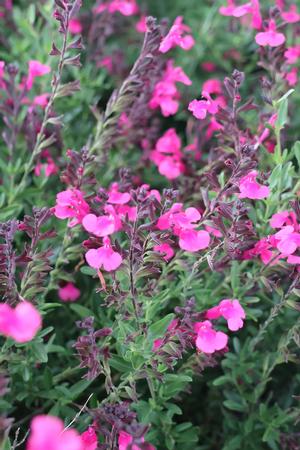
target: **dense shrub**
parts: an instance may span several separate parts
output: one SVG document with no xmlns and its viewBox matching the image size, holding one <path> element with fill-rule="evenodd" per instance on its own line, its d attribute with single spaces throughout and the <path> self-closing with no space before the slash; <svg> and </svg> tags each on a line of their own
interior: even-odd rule
<svg viewBox="0 0 300 450">
<path fill-rule="evenodd" d="M 171 450 L 300 449 L 299 421 L 300 271 L 300 153 L 297 78 L 300 55 L 300 7 L 287 0 L 267 1 L 159 0 L 1 0 L 0 5 L 1 40 L 0 69 L 0 111 L 1 115 L 0 252 L 0 448 L 35 450 Z"/>
</svg>

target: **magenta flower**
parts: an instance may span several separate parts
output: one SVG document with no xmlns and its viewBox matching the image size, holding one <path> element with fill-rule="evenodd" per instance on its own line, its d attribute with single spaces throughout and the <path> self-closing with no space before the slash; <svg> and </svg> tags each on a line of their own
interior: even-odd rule
<svg viewBox="0 0 300 450">
<path fill-rule="evenodd" d="M 289 10 L 287 11 L 283 11 L 281 14 L 282 18 L 288 23 L 295 23 L 299 21 L 300 19 L 300 15 L 297 11 L 297 6 L 293 4 L 294 5 L 291 5 Z"/>
<path fill-rule="evenodd" d="M 58 294 L 60 299 L 65 302 L 72 301 L 70 302 L 75 301 L 80 297 L 80 291 L 73 283 L 69 282 L 68 283 L 64 285 L 65 286 L 59 288 Z"/>
<path fill-rule="evenodd" d="M 246 176 L 242 177 L 239 182 L 239 187 L 240 191 L 239 198 L 260 199 L 264 199 L 270 195 L 270 191 L 268 187 L 259 184 L 256 179 L 258 172 L 254 170 L 249 172 Z"/>
<path fill-rule="evenodd" d="M 119 450 L 128 450 L 128 448 L 131 448 L 133 450 L 141 450 L 141 448 L 137 445 L 134 444 L 132 447 L 131 444 L 133 440 L 132 436 L 124 431 L 121 431 L 118 439 Z M 147 450 L 155 450 L 155 447 L 151 445 L 147 445 Z M 144 442 L 144 438 L 142 438 L 142 442 Z"/>
<path fill-rule="evenodd" d="M 166 243 L 164 243 L 160 245 L 155 245 L 153 249 L 157 252 L 163 255 L 164 259 L 167 261 L 169 261 L 174 255 L 174 251 L 172 247 L 168 244 Z"/>
<path fill-rule="evenodd" d="M 290 72 L 286 72 L 284 77 L 288 83 L 288 85 L 292 87 L 296 85 L 298 82 L 298 70 L 295 66 Z"/>
<path fill-rule="evenodd" d="M 208 232 L 204 230 L 197 231 L 195 230 L 181 230 L 179 236 L 179 246 L 180 248 L 189 252 L 196 252 L 200 250 L 204 249 L 208 247 L 210 243 L 210 236 Z"/>
<path fill-rule="evenodd" d="M 208 112 L 209 113 L 213 115 L 217 113 L 218 111 L 218 103 L 212 99 L 209 93 L 203 90 L 201 95 L 205 99 L 197 100 L 196 99 L 189 103 L 188 110 L 192 112 L 194 116 L 195 117 L 200 120 L 206 118 Z"/>
<path fill-rule="evenodd" d="M 26 87 L 29 91 L 32 88 L 35 78 L 38 77 L 45 75 L 51 72 L 51 67 L 43 64 L 38 61 L 34 60 L 30 60 L 29 63 L 28 76 L 26 82 Z"/>
<path fill-rule="evenodd" d="M 222 316 L 226 319 L 229 330 L 236 331 L 244 326 L 243 320 L 246 316 L 244 310 L 237 299 L 232 300 L 230 299 L 223 299 L 219 304 L 219 305 L 208 310 L 206 316 L 209 319 L 216 319 Z"/>
<path fill-rule="evenodd" d="M 297 45 L 293 47 L 288 47 L 284 54 L 288 64 L 293 64 L 297 62 L 300 57 L 300 45 Z"/>
<path fill-rule="evenodd" d="M 138 21 L 135 26 L 136 30 L 140 33 L 145 33 L 147 30 L 146 17 L 145 15 L 141 15 L 140 19 Z"/>
<path fill-rule="evenodd" d="M 294 212 L 285 211 L 281 211 L 281 212 L 276 213 L 271 217 L 270 222 L 270 226 L 273 228 L 281 228 L 285 225 L 293 225 L 295 230 L 297 230 L 298 226 L 296 216 Z"/>
<path fill-rule="evenodd" d="M 93 214 L 87 214 L 82 220 L 82 225 L 86 231 L 95 235 L 95 236 L 102 237 L 110 235 L 116 231 L 114 215 L 109 215 L 97 216 Z"/>
<path fill-rule="evenodd" d="M 204 353 L 211 354 L 215 352 L 224 349 L 227 345 L 228 341 L 228 337 L 224 332 L 214 330 L 212 324 L 208 319 L 203 322 L 199 322 L 195 324 L 195 332 L 197 333 L 196 344 L 197 349 Z"/>
<path fill-rule="evenodd" d="M 83 28 L 81 23 L 79 19 L 75 18 L 74 18 L 69 21 L 69 30 L 71 34 L 81 34 Z"/>
<path fill-rule="evenodd" d="M 171 49 L 178 46 L 187 51 L 191 49 L 195 44 L 195 42 L 192 36 L 188 34 L 191 30 L 190 27 L 186 26 L 183 22 L 183 17 L 178 16 L 175 20 L 169 32 L 163 39 L 158 50 L 162 53 L 167 53 Z"/>
<path fill-rule="evenodd" d="M 300 245 L 300 234 L 294 231 L 294 227 L 290 225 L 287 225 L 282 228 L 279 232 L 275 233 L 276 242 L 277 242 L 276 246 L 277 248 L 282 254 L 284 256 L 290 255 L 294 253 Z"/>
<path fill-rule="evenodd" d="M 27 342 L 32 340 L 42 326 L 42 321 L 41 316 L 37 309 L 30 303 L 26 301 L 22 301 L 14 309 L 7 304 L 0 303 L 0 333 L 15 340 L 16 342 L 21 343 Z"/>
<path fill-rule="evenodd" d="M 103 238 L 103 246 L 96 249 L 92 249 L 88 250 L 85 256 L 87 262 L 89 266 L 93 268 L 98 270 L 102 268 L 106 271 L 113 271 L 117 269 L 122 263 L 122 256 L 117 252 L 113 251 L 109 238 L 105 237 L 107 238 Z"/>
<path fill-rule="evenodd" d="M 113 13 L 118 12 L 125 16 L 131 16 L 138 13 L 138 7 L 136 1 L 137 0 L 111 0 L 105 3 L 101 3 L 97 8 L 94 9 L 95 14 L 100 13 L 106 10 L 113 14 Z"/>
<path fill-rule="evenodd" d="M 232 16 L 234 11 L 236 7 L 234 0 L 227 0 L 227 5 L 225 6 L 221 6 L 219 9 L 219 13 L 224 16 Z"/>
<path fill-rule="evenodd" d="M 78 432 L 73 429 L 64 430 L 64 426 L 63 421 L 56 417 L 44 415 L 41 415 L 34 418 L 31 423 L 31 432 L 27 443 L 26 450 L 84 450 L 83 442 Z"/>
<path fill-rule="evenodd" d="M 255 39 L 257 44 L 261 46 L 267 46 L 276 47 L 281 45 L 285 42 L 286 38 L 285 38 L 284 34 L 281 33 L 276 31 L 276 25 L 275 21 L 271 20 L 269 22 L 267 31 L 261 32 L 256 35 Z"/>
<path fill-rule="evenodd" d="M 47 157 L 47 158 L 46 162 L 42 163 L 42 162 L 36 164 L 35 168 L 34 169 L 34 173 L 37 177 L 38 176 L 44 175 L 45 177 L 49 177 L 58 173 L 59 169 L 56 165 L 52 157 Z"/>
<path fill-rule="evenodd" d="M 60 219 L 72 219 L 67 226 L 72 227 L 82 222 L 83 218 L 89 213 L 89 206 L 84 199 L 83 194 L 80 190 L 76 189 L 68 189 L 57 194 L 56 199 L 56 203 L 54 211 L 55 216 Z"/>
<path fill-rule="evenodd" d="M 162 114 L 166 117 L 173 115 L 178 111 L 180 95 L 177 89 L 176 85 L 177 81 L 186 85 L 191 85 L 192 82 L 187 76 L 184 72 L 181 67 L 173 67 L 173 60 L 169 60 L 164 74 L 162 80 L 155 85 L 151 100 L 150 99 L 149 105 L 150 109 L 155 109 L 160 107 Z"/>
<path fill-rule="evenodd" d="M 127 192 L 123 193 L 118 190 L 118 183 L 113 183 L 111 186 L 110 191 L 107 193 L 109 194 L 108 203 L 120 205 L 123 205 L 127 203 L 131 200 L 131 195 L 128 193 Z"/>
<path fill-rule="evenodd" d="M 272 247 L 271 243 L 269 242 L 268 238 L 264 238 L 260 240 L 259 240 L 252 249 L 246 250 L 243 254 L 243 259 L 248 260 L 246 259 L 251 259 L 257 256 L 259 256 L 264 264 L 268 264 L 272 259 L 274 255 L 271 249 Z"/>
<path fill-rule="evenodd" d="M 83 442 L 83 446 L 82 450 L 96 450 L 98 446 L 98 440 L 97 435 L 93 427 L 90 426 L 81 436 L 82 442 Z"/>
<path fill-rule="evenodd" d="M 181 150 L 181 141 L 179 137 L 176 132 L 173 128 L 166 131 L 162 137 L 157 141 L 155 149 L 150 153 L 150 158 L 158 167 L 159 173 L 165 176 L 169 179 L 173 179 L 177 178 L 180 174 L 184 172 L 185 167 L 181 160 L 183 156 Z"/>
</svg>

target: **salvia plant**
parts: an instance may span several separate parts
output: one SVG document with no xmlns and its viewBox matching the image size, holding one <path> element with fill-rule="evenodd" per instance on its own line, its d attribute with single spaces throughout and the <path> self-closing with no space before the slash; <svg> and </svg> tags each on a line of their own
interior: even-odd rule
<svg viewBox="0 0 300 450">
<path fill-rule="evenodd" d="M 298 70 L 300 58 L 300 3 L 287 0 L 201 0 L 0 0 L 0 139 L 0 450 L 300 450 L 300 201 L 300 163 Z"/>
</svg>

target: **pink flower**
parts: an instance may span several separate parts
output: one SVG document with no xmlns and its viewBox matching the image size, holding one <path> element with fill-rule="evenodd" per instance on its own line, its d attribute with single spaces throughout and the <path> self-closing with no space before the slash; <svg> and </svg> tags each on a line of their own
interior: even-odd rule
<svg viewBox="0 0 300 450">
<path fill-rule="evenodd" d="M 198 119 L 205 119 L 207 115 L 207 113 L 209 113 L 213 115 L 217 113 L 218 111 L 218 106 L 217 102 L 213 100 L 208 92 L 204 91 L 202 91 L 202 98 L 204 99 L 198 100 L 193 100 L 193 101 L 189 103 L 188 110 L 192 112 L 194 116 Z"/>
<path fill-rule="evenodd" d="M 260 199 L 264 199 L 270 195 L 270 191 L 268 187 L 260 185 L 256 180 L 258 172 L 254 170 L 249 172 L 246 176 L 242 177 L 239 182 L 239 187 L 240 191 L 239 198 Z"/>
<path fill-rule="evenodd" d="M 166 117 L 173 115 L 178 111 L 180 95 L 177 89 L 176 85 L 177 81 L 186 85 L 190 85 L 193 83 L 191 81 L 180 67 L 173 67 L 173 61 L 169 60 L 164 74 L 162 80 L 155 85 L 151 100 L 150 99 L 149 105 L 150 109 L 155 109 L 160 107 L 162 114 Z"/>
<path fill-rule="evenodd" d="M 204 91 L 210 94 L 221 94 L 222 92 L 222 85 L 219 79 L 210 79 L 206 81 L 205 81 L 203 85 L 203 91 Z"/>
<path fill-rule="evenodd" d="M 296 85 L 298 81 L 298 70 L 295 66 L 290 72 L 285 73 L 285 75 L 284 77 L 287 81 L 289 86 L 291 86 L 291 87 Z"/>
<path fill-rule="evenodd" d="M 210 242 L 210 236 L 208 232 L 203 230 L 198 231 L 194 230 L 182 230 L 179 234 L 179 246 L 180 248 L 189 252 L 196 252 L 200 250 L 204 249 L 208 247 Z"/>
<path fill-rule="evenodd" d="M 142 15 L 139 20 L 136 24 L 135 29 L 140 33 L 145 33 L 147 30 L 146 20 L 146 16 L 144 15 Z"/>
<path fill-rule="evenodd" d="M 44 109 L 47 105 L 49 100 L 50 95 L 49 93 L 45 93 L 34 97 L 32 104 L 36 106 L 39 106 Z"/>
<path fill-rule="evenodd" d="M 31 423 L 31 432 L 27 443 L 26 450 L 84 450 L 83 442 L 78 432 L 73 429 L 64 430 L 64 426 L 63 421 L 56 417 L 44 415 L 41 415 L 34 418 Z"/>
<path fill-rule="evenodd" d="M 220 302 L 218 306 L 215 307 L 208 310 L 206 316 L 209 319 L 216 319 L 222 316 L 227 320 L 228 328 L 232 331 L 236 331 L 244 326 L 243 319 L 245 319 L 245 312 L 238 300 L 225 299 Z"/>
<path fill-rule="evenodd" d="M 243 5 L 237 6 L 234 10 L 232 14 L 233 16 L 238 18 L 246 15 L 249 14 L 252 16 L 252 28 L 259 30 L 262 26 L 262 18 L 260 13 L 260 9 L 259 0 L 252 0 L 252 1 Z"/>
<path fill-rule="evenodd" d="M 279 232 L 275 233 L 275 237 L 277 242 L 276 246 L 279 251 L 285 256 L 293 254 L 297 249 L 300 245 L 300 234 L 294 231 L 294 227 L 290 225 L 287 225 L 282 228 Z"/>
<path fill-rule="evenodd" d="M 79 19 L 75 18 L 74 18 L 69 21 L 69 30 L 71 34 L 81 34 L 82 32 L 82 25 Z"/>
<path fill-rule="evenodd" d="M 284 54 L 288 64 L 293 64 L 297 62 L 300 56 L 300 45 L 297 45 L 293 47 L 288 47 Z"/>
<path fill-rule="evenodd" d="M 93 427 L 89 427 L 81 436 L 82 442 L 83 442 L 83 446 L 82 450 L 96 450 L 98 445 L 98 440 L 97 435 Z"/>
<path fill-rule="evenodd" d="M 45 163 L 37 163 L 34 170 L 34 174 L 37 176 L 41 176 L 43 174 L 46 176 L 44 177 L 49 177 L 58 173 L 59 169 L 56 165 L 52 157 L 47 157 L 47 162 Z"/>
<path fill-rule="evenodd" d="M 172 247 L 168 244 L 166 243 L 162 243 L 164 244 L 156 245 L 155 245 L 153 249 L 155 251 L 164 255 L 164 259 L 167 261 L 171 259 L 174 255 L 174 251 Z"/>
<path fill-rule="evenodd" d="M 227 345 L 228 341 L 228 337 L 224 332 L 214 330 L 211 322 L 207 320 L 203 322 L 199 322 L 195 324 L 195 332 L 197 333 L 196 344 L 197 349 L 204 353 L 211 354 L 215 352 L 224 349 Z"/>
<path fill-rule="evenodd" d="M 89 206 L 84 199 L 83 194 L 80 190 L 76 189 L 68 189 L 57 194 L 56 199 L 56 204 L 55 208 L 54 213 L 57 218 L 62 219 L 70 218 L 72 219 L 67 226 L 72 227 L 82 222 L 83 218 L 89 213 Z"/>
<path fill-rule="evenodd" d="M 165 176 L 169 179 L 173 179 L 177 178 L 180 174 L 184 172 L 185 167 L 181 160 L 182 156 L 181 147 L 181 141 L 176 132 L 173 128 L 166 131 L 162 137 L 157 141 L 156 145 L 155 150 L 150 153 L 150 158 L 158 167 L 160 173 Z"/>
<path fill-rule="evenodd" d="M 235 0 L 227 0 L 227 6 L 221 6 L 219 9 L 219 13 L 224 16 L 232 16 L 234 11 L 236 7 L 234 1 Z"/>
<path fill-rule="evenodd" d="M 111 246 L 110 240 L 107 237 L 103 239 L 103 246 L 96 249 L 89 249 L 85 256 L 87 262 L 89 266 L 97 270 L 103 267 L 104 271 L 113 271 L 117 269 L 122 263 L 122 256 L 118 252 L 114 252 Z"/>
<path fill-rule="evenodd" d="M 270 222 L 270 226 L 273 228 L 281 228 L 285 225 L 292 225 L 296 222 L 294 213 L 290 213 L 289 211 L 282 211 L 277 213 L 276 213 L 271 217 Z"/>
<path fill-rule="evenodd" d="M 267 238 L 263 238 L 255 244 L 255 245 L 252 249 L 246 250 L 243 254 L 243 259 L 251 259 L 255 257 L 256 256 L 260 256 L 261 259 L 264 264 L 268 264 L 274 256 L 272 251 L 271 250 L 272 246 L 270 242 L 269 242 Z"/>
<path fill-rule="evenodd" d="M 163 39 L 158 50 L 163 53 L 167 53 L 171 49 L 178 46 L 185 50 L 190 50 L 194 46 L 195 42 L 192 36 L 188 34 L 191 30 L 189 27 L 183 24 L 183 17 L 179 16 L 175 19 L 174 23 L 169 32 Z"/>
<path fill-rule="evenodd" d="M 16 342 L 21 343 L 31 341 L 35 336 L 40 328 L 41 328 L 42 322 L 41 316 L 37 309 L 30 303 L 25 300 L 17 305 L 14 309 L 7 304 L 0 304 L 0 333 L 15 340 Z"/>
<path fill-rule="evenodd" d="M 131 197 L 129 193 L 125 192 L 126 193 L 119 192 L 118 187 L 118 183 L 113 183 L 109 192 L 109 194 L 108 203 L 120 205 L 123 205 L 127 203 L 131 200 Z"/>
<path fill-rule="evenodd" d="M 116 231 L 115 226 L 115 220 L 113 215 L 105 215 L 97 217 L 96 215 L 92 214 L 87 214 L 82 220 L 82 224 L 86 231 L 95 235 L 95 236 L 102 237 L 110 235 Z"/>
<path fill-rule="evenodd" d="M 284 34 L 277 32 L 276 31 L 276 23 L 272 20 L 270 20 L 269 23 L 267 31 L 258 33 L 255 38 L 257 44 L 261 46 L 267 46 L 276 47 L 282 45 L 285 41 L 286 40 Z"/>
<path fill-rule="evenodd" d="M 119 450 L 129 450 L 129 447 L 133 440 L 133 437 L 129 434 L 124 431 L 121 431 L 118 439 Z M 133 445 L 131 450 L 141 450 L 141 448 L 137 445 Z M 148 445 L 147 450 L 155 450 L 155 447 L 151 445 Z M 144 438 L 142 436 L 141 441 L 144 442 Z"/>
<path fill-rule="evenodd" d="M 136 3 L 136 0 L 110 0 L 110 1 L 106 3 L 102 3 L 93 11 L 97 14 L 98 13 L 104 12 L 102 11 L 107 10 L 111 13 L 119 12 L 123 15 L 126 16 L 130 16 L 136 14 L 138 11 L 138 7 Z"/>
<path fill-rule="evenodd" d="M 204 61 L 201 65 L 201 67 L 204 71 L 209 72 L 214 72 L 216 70 L 216 66 L 213 62 L 209 61 Z"/>
<path fill-rule="evenodd" d="M 289 10 L 281 13 L 282 18 L 287 22 L 290 23 L 295 23 L 299 21 L 300 19 L 300 15 L 297 11 L 297 6 L 295 5 L 291 5 Z"/>
<path fill-rule="evenodd" d="M 73 283 L 69 282 L 67 284 L 62 287 L 59 288 L 58 294 L 60 299 L 65 302 L 71 301 L 76 301 L 80 296 L 80 291 Z"/>
<path fill-rule="evenodd" d="M 38 61 L 34 60 L 30 60 L 32 61 L 29 61 L 29 65 L 28 76 L 26 82 L 26 87 L 29 91 L 31 89 L 35 78 L 38 77 L 45 75 L 51 72 L 51 67 L 43 64 Z"/>
<path fill-rule="evenodd" d="M 104 56 L 97 64 L 97 67 L 102 67 L 106 68 L 106 70 L 110 73 L 114 72 L 113 71 L 113 58 L 111 56 L 107 55 L 108 56 Z"/>
</svg>

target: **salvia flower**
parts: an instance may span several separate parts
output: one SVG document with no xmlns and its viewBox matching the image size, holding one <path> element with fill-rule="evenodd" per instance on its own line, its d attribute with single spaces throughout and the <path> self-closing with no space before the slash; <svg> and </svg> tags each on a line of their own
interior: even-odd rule
<svg viewBox="0 0 300 450">
<path fill-rule="evenodd" d="M 84 199 L 83 194 L 80 190 L 76 189 L 68 189 L 57 194 L 56 199 L 56 203 L 54 211 L 55 216 L 60 219 L 72 219 L 68 224 L 69 227 L 72 227 L 82 222 L 83 218 L 89 213 L 89 206 Z"/>
<path fill-rule="evenodd" d="M 118 440 L 119 450 L 128 450 L 129 448 L 133 450 L 141 450 L 141 446 L 134 444 L 132 446 L 133 438 L 129 433 L 128 433 L 124 431 L 121 431 Z M 143 444 L 143 449 L 150 450 L 155 450 L 155 447 L 150 444 L 144 444 L 145 441 L 143 436 L 140 439 Z"/>
<path fill-rule="evenodd" d="M 285 52 L 284 55 L 286 59 L 288 64 L 295 64 L 298 60 L 300 57 L 300 45 L 297 45 L 293 47 L 288 47 Z"/>
<path fill-rule="evenodd" d="M 163 39 L 158 50 L 163 53 L 167 53 L 171 49 L 177 46 L 181 47 L 184 50 L 190 50 L 194 46 L 195 42 L 193 37 L 188 33 L 192 30 L 188 26 L 183 23 L 183 17 L 178 16 L 175 20 L 173 25 L 168 33 Z"/>
<path fill-rule="evenodd" d="M 253 170 L 239 180 L 239 187 L 240 191 L 239 198 L 259 199 L 263 199 L 269 197 L 270 193 L 269 187 L 261 185 L 256 181 L 256 177 L 258 176 L 258 172 L 255 170 Z"/>
<path fill-rule="evenodd" d="M 115 217 L 111 214 L 109 215 L 97 216 L 93 214 L 88 214 L 82 219 L 82 224 L 86 231 L 95 235 L 95 236 L 102 237 L 110 235 L 116 230 L 115 221 Z"/>
<path fill-rule="evenodd" d="M 97 270 L 102 268 L 106 271 L 113 271 L 117 269 L 121 265 L 123 260 L 121 255 L 113 250 L 110 241 L 107 237 L 103 239 L 103 246 L 96 249 L 92 249 L 88 250 L 85 256 L 87 262 L 89 266 Z"/>
<path fill-rule="evenodd" d="M 93 427 L 90 426 L 81 436 L 81 437 L 83 444 L 83 449 L 81 450 L 96 450 L 98 446 L 98 440 L 97 435 Z"/>
<path fill-rule="evenodd" d="M 105 3 L 102 3 L 97 7 L 94 10 L 95 13 L 101 13 L 106 10 L 111 13 L 114 14 L 112 13 L 118 12 L 125 16 L 130 16 L 134 15 L 138 13 L 138 6 L 136 2 L 136 0 L 111 0 Z"/>
<path fill-rule="evenodd" d="M 73 283 L 69 282 L 68 283 L 64 285 L 65 286 L 59 288 L 58 295 L 61 300 L 65 302 L 71 301 L 76 301 L 80 296 L 80 291 Z"/>
<path fill-rule="evenodd" d="M 151 100 L 150 99 L 149 105 L 150 109 L 155 109 L 160 107 L 163 116 L 167 117 L 173 115 L 178 111 L 179 105 L 180 94 L 176 86 L 176 83 L 179 82 L 189 86 L 193 83 L 187 76 L 184 72 L 181 67 L 174 67 L 172 60 L 169 60 L 165 71 L 162 79 L 155 85 Z"/>
<path fill-rule="evenodd" d="M 197 349 L 204 353 L 211 354 L 217 351 L 222 350 L 227 346 L 228 340 L 228 336 L 224 333 L 220 331 L 216 331 L 213 327 L 212 323 L 208 319 L 203 322 L 196 322 L 194 329 L 197 334 L 196 341 L 196 345 Z"/>
<path fill-rule="evenodd" d="M 26 301 L 21 301 L 14 309 L 7 304 L 0 304 L 0 333 L 15 340 L 16 342 L 21 343 L 27 342 L 32 340 L 42 326 L 42 321 L 41 316 L 37 309 L 30 303 Z"/>
<path fill-rule="evenodd" d="M 68 429 L 64 431 L 64 424 L 62 420 L 53 416 L 41 415 L 36 417 L 32 420 L 30 430 L 31 430 L 29 438 L 27 442 L 26 450 L 84 450 L 83 442 L 78 432 L 73 429 Z"/>
<path fill-rule="evenodd" d="M 219 304 L 219 305 L 208 310 L 206 316 L 209 319 L 216 319 L 222 316 L 226 319 L 229 330 L 236 331 L 244 326 L 243 320 L 246 316 L 244 310 L 237 299 L 223 299 Z"/>
<path fill-rule="evenodd" d="M 181 203 L 175 203 L 170 209 L 159 218 L 156 227 L 161 230 L 172 229 L 174 235 L 179 236 L 179 246 L 180 248 L 189 252 L 196 252 L 208 247 L 210 243 L 210 236 L 208 232 L 204 230 L 194 230 L 197 226 L 197 222 L 201 219 L 201 215 L 197 209 L 192 207 L 188 208 L 183 212 Z"/>
<path fill-rule="evenodd" d="M 284 34 L 276 31 L 276 25 L 275 21 L 271 19 L 268 24 L 267 30 L 263 32 L 258 33 L 255 38 L 257 44 L 261 46 L 264 46 L 277 47 L 281 45 L 285 42 L 286 38 L 285 38 Z"/>
<path fill-rule="evenodd" d="M 26 82 L 26 87 L 29 91 L 32 88 L 35 78 L 38 77 L 45 75 L 51 72 L 51 67 L 40 62 L 36 60 L 31 60 L 30 62 L 29 60 L 28 76 Z"/>
<path fill-rule="evenodd" d="M 171 180 L 177 178 L 180 174 L 184 172 L 185 167 L 182 161 L 181 141 L 175 130 L 173 128 L 166 131 L 162 137 L 157 141 L 155 148 L 150 154 L 150 158 L 158 167 L 159 173 L 163 175 L 167 178 Z"/>
<path fill-rule="evenodd" d="M 196 100 L 196 99 L 189 103 L 188 110 L 192 112 L 194 116 L 195 117 L 200 120 L 205 119 L 208 113 L 213 115 L 217 113 L 218 111 L 218 103 L 214 100 L 211 98 L 210 94 L 206 91 L 202 91 L 201 98 L 200 100 Z"/>
<path fill-rule="evenodd" d="M 295 23 L 299 21 L 300 19 L 300 15 L 297 11 L 297 6 L 295 5 L 291 5 L 289 10 L 287 11 L 283 11 L 281 14 L 281 15 L 285 22 L 290 23 Z"/>
</svg>

